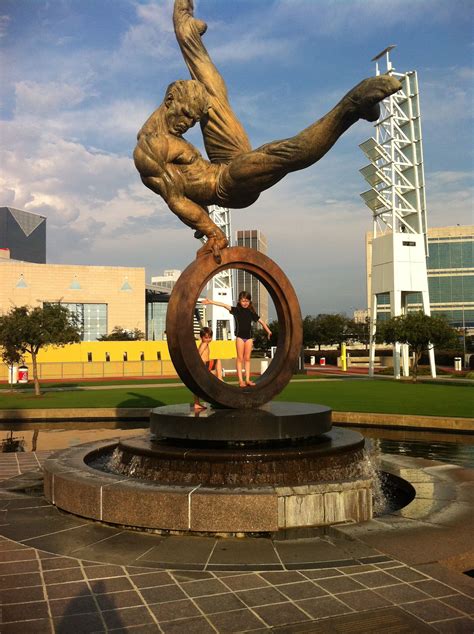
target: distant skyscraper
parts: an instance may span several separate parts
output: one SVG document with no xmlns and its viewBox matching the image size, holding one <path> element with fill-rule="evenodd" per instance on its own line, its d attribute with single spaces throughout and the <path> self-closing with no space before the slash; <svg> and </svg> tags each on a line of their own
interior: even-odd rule
<svg viewBox="0 0 474 634">
<path fill-rule="evenodd" d="M 264 286 L 253 276 L 248 272 L 241 270 L 237 270 L 236 277 L 236 302 L 240 292 L 245 290 L 250 293 L 252 297 L 252 301 L 257 313 L 266 322 L 268 322 L 268 293 Z M 236 246 L 251 248 L 256 250 L 266 255 L 267 253 L 267 240 L 263 233 L 259 230 L 243 230 L 237 231 L 236 238 Z"/>
<path fill-rule="evenodd" d="M 40 215 L 10 207 L 0 207 L 0 249 L 9 249 L 11 259 L 36 263 L 46 263 L 46 218 Z"/>
</svg>

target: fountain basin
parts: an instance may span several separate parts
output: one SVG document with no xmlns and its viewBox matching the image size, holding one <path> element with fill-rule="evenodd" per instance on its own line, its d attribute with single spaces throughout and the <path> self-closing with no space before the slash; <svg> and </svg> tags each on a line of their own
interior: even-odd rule
<svg viewBox="0 0 474 634">
<path fill-rule="evenodd" d="M 372 518 L 372 478 L 370 473 L 365 473 L 362 463 L 357 471 L 348 471 L 344 477 L 333 471 L 331 478 L 314 482 L 306 478 L 305 484 L 286 485 L 274 484 L 269 485 L 261 484 L 234 486 L 187 483 L 173 484 L 99 470 L 98 466 L 107 462 L 118 447 L 118 442 L 103 441 L 83 445 L 53 454 L 44 464 L 44 490 L 46 498 L 57 507 L 80 516 L 122 526 L 176 533 L 206 533 L 215 534 L 266 533 L 295 527 L 328 525 L 343 522 L 360 522 Z M 349 444 L 357 446 L 346 452 L 340 451 L 335 454 L 359 456 L 364 438 L 353 431 L 334 428 L 331 433 L 337 434 L 342 444 L 345 434 Z M 148 440 L 147 436 L 139 438 L 137 442 Z"/>
<path fill-rule="evenodd" d="M 158 439 L 148 434 L 119 441 L 107 468 L 118 475 L 175 485 L 248 487 L 263 486 L 295 486 L 328 482 L 335 480 L 348 480 L 359 477 L 363 471 L 364 439 L 359 433 L 339 428 L 334 429 L 314 439 L 299 442 L 289 441 L 286 445 L 235 443 L 209 446 L 188 442 L 178 443 L 176 439 Z"/>
</svg>

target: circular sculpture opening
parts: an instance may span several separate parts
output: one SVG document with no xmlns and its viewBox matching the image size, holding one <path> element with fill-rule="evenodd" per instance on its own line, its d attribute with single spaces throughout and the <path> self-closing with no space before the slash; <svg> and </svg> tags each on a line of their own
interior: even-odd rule
<svg viewBox="0 0 474 634">
<path fill-rule="evenodd" d="M 191 391 L 212 404 L 222 407 L 247 409 L 257 407 L 268 402 L 288 384 L 295 370 L 302 345 L 302 320 L 298 299 L 290 281 L 274 261 L 257 251 L 241 247 L 232 247 L 221 251 L 221 263 L 217 264 L 211 255 L 199 257 L 181 274 L 172 292 L 168 307 L 166 324 L 168 343 L 171 359 L 179 376 Z M 205 285 L 214 275 L 227 268 L 242 269 L 255 276 L 267 289 L 274 303 L 279 325 L 279 330 L 276 354 L 268 369 L 258 381 L 255 387 L 240 388 L 220 381 L 208 371 L 200 358 L 193 332 L 193 320 L 196 303 Z"/>
</svg>

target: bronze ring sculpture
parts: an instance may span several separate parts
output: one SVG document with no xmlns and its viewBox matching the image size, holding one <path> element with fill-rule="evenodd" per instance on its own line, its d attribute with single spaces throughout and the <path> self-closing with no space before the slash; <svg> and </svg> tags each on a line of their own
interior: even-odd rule
<svg viewBox="0 0 474 634">
<path fill-rule="evenodd" d="M 293 375 L 302 346 L 302 317 L 297 296 L 289 280 L 280 268 L 268 257 L 254 250 L 241 247 L 233 247 L 222 250 L 222 262 L 217 265 L 212 255 L 199 257 L 182 273 L 172 292 L 167 312 L 166 326 L 168 343 L 171 359 L 179 376 L 191 391 L 214 405 L 222 407 L 247 409 L 261 406 L 282 391 Z M 196 303 L 206 283 L 219 272 L 229 268 L 242 269 L 254 275 L 267 289 L 274 303 L 279 324 L 279 333 L 276 353 L 269 367 L 255 387 L 239 388 L 221 381 L 209 372 L 199 355 L 193 331 L 193 320 Z"/>
</svg>

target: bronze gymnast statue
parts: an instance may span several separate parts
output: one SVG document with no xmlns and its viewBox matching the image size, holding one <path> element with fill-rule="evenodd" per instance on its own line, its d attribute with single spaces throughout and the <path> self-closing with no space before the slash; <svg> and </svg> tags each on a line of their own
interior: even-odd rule
<svg viewBox="0 0 474 634">
<path fill-rule="evenodd" d="M 187 225 L 194 229 L 196 237 L 207 236 L 207 243 L 197 252 L 198 256 L 211 252 L 219 262 L 219 250 L 227 246 L 227 238 L 209 217 L 207 206 L 212 205 L 233 208 L 246 208 L 257 200 L 261 192 L 273 186 L 289 173 L 309 167 L 323 157 L 345 131 L 360 119 L 375 121 L 379 115 L 379 102 L 401 88 L 400 82 L 392 76 L 381 75 L 364 80 L 343 97 L 336 106 L 320 119 L 293 137 L 269 143 L 253 150 L 243 127 L 230 106 L 225 82 L 212 61 L 201 39 L 207 27 L 203 21 L 193 18 L 193 0 L 175 0 L 173 19 L 176 36 L 186 64 L 193 79 L 176 81 L 167 88 L 163 102 L 145 123 L 139 132 L 134 157 L 135 164 L 145 185 L 163 198 L 171 210 Z M 192 145 L 181 136 L 199 120 L 209 161 Z"/>
</svg>

